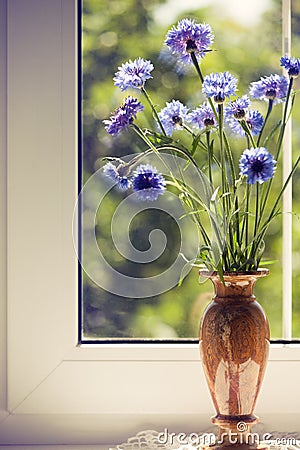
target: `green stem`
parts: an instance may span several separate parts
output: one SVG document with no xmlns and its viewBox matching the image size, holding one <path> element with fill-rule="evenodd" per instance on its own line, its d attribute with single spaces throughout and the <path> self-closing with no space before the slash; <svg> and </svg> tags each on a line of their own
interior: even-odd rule
<svg viewBox="0 0 300 450">
<path fill-rule="evenodd" d="M 291 77 L 288 89 L 285 105 L 283 114 L 282 125 L 279 136 L 277 144 L 277 152 L 275 158 L 277 160 L 279 156 L 281 149 L 285 130 L 287 122 L 288 111 L 290 95 L 291 95 L 293 84 L 293 77 Z"/>
<path fill-rule="evenodd" d="M 223 106 L 222 104 L 218 104 L 218 116 L 219 134 L 220 148 L 221 164 L 222 186 L 222 195 L 224 195 L 227 190 L 225 187 L 226 181 L 226 164 L 224 151 L 223 140 Z"/>
<path fill-rule="evenodd" d="M 224 120 L 224 116 L 223 103 L 218 103 L 218 116 L 219 134 L 220 148 L 221 170 L 221 181 L 222 179 L 221 185 L 222 199 L 223 207 L 226 217 L 228 217 L 231 210 L 230 203 L 230 196 L 225 194 L 229 193 L 229 186 L 228 181 L 226 175 L 226 162 L 224 146 L 224 132 L 223 128 Z M 228 249 L 226 245 L 223 253 L 224 263 L 227 271 L 230 269 L 230 264 L 229 260 Z M 232 239 L 232 233 L 229 233 L 230 243 L 231 248 L 233 244 Z"/>
<path fill-rule="evenodd" d="M 268 219 L 267 222 L 268 222 L 272 219 L 273 215 L 277 208 L 283 194 L 285 190 L 293 176 L 300 161 L 300 156 L 298 156 L 298 157 L 292 168 L 292 169 L 283 186 L 275 202 Z"/>
<path fill-rule="evenodd" d="M 188 133 L 192 135 L 194 139 L 196 136 L 197 136 L 190 127 L 189 127 L 185 124 L 183 122 L 182 126 L 184 130 L 185 129 Z"/>
<path fill-rule="evenodd" d="M 157 121 L 164 136 L 168 136 L 167 135 L 162 124 L 160 119 L 159 118 L 158 114 L 154 106 L 150 97 L 144 87 L 142 87 L 141 90 L 148 102 L 150 106 L 154 116 Z"/>
<path fill-rule="evenodd" d="M 190 53 L 192 61 L 196 69 L 198 75 L 200 79 L 201 83 L 203 83 L 204 79 L 202 72 L 198 63 L 197 57 L 196 56 L 194 52 L 192 52 Z"/>
<path fill-rule="evenodd" d="M 134 122 L 132 125 L 131 125 L 133 129 L 142 140 L 149 146 L 150 150 L 155 151 L 153 152 L 157 153 L 157 149 L 156 148 L 143 131 L 143 130 L 138 127 Z"/>
<path fill-rule="evenodd" d="M 226 153 L 228 158 L 230 170 L 231 174 L 233 191 L 235 192 L 236 190 L 235 181 L 236 183 L 236 175 L 233 157 L 231 149 L 226 135 L 224 131 L 223 134 L 223 135 L 226 151 Z"/>
<path fill-rule="evenodd" d="M 171 146 L 171 145 L 167 146 L 155 147 L 140 128 L 135 124 L 133 122 L 132 126 L 134 130 L 138 135 L 150 148 L 144 152 L 141 157 L 145 156 L 153 151 L 157 156 L 161 159 L 159 152 L 164 150 L 168 151 L 172 151 L 180 154 L 184 156 L 188 161 L 192 163 L 196 170 L 202 183 L 203 191 L 205 194 L 205 202 L 201 203 L 206 207 L 204 208 L 209 208 L 211 197 L 212 195 L 211 190 L 211 186 L 208 186 L 207 180 L 205 179 L 203 174 L 199 168 L 197 163 L 193 157 L 188 151 L 181 148 Z"/>
<path fill-rule="evenodd" d="M 259 147 L 262 137 L 265 127 L 272 110 L 273 104 L 273 100 L 271 99 L 269 99 L 269 101 L 267 113 L 262 127 L 257 141 L 257 146 Z"/>
<path fill-rule="evenodd" d="M 252 134 L 248 124 L 246 120 L 244 119 L 240 121 L 240 123 L 246 134 L 253 148 L 256 148 L 256 145 Z"/>
<path fill-rule="evenodd" d="M 227 137 L 225 131 L 223 134 L 225 144 L 226 152 L 228 159 L 230 168 L 232 183 L 232 187 L 234 195 L 235 215 L 235 223 L 236 239 L 239 246 L 240 246 L 240 242 L 239 223 L 239 200 L 236 191 L 236 173 L 234 163 L 233 156 Z"/>
<path fill-rule="evenodd" d="M 250 193 L 250 186 L 248 183 L 246 186 L 246 199 L 245 210 L 245 214 L 243 218 L 243 222 L 241 234 L 241 242 L 243 239 L 245 233 L 245 249 L 247 249 L 249 240 L 249 213 Z M 245 256 L 247 260 L 247 255 L 245 255 Z"/>
<path fill-rule="evenodd" d="M 226 201 L 224 195 L 226 193 L 229 191 L 226 176 L 226 162 L 224 148 L 224 143 L 223 136 L 224 138 L 223 129 L 223 104 L 218 104 L 218 117 L 219 133 L 221 164 L 221 173 L 222 183 L 221 190 L 223 198 L 223 203 L 224 209 L 227 213 L 227 210 L 225 206 L 227 202 Z"/>
<path fill-rule="evenodd" d="M 192 61 L 198 75 L 201 82 L 201 84 L 203 84 L 204 78 L 200 67 L 196 56 L 194 52 L 192 52 L 190 53 Z M 217 112 L 212 100 L 210 99 L 212 98 L 208 98 L 208 101 L 213 111 L 216 118 L 217 120 Z"/>
<path fill-rule="evenodd" d="M 210 240 L 202 224 L 200 219 L 199 214 L 196 214 L 196 221 L 200 229 L 205 245 L 210 246 Z"/>
<path fill-rule="evenodd" d="M 287 121 L 288 106 L 291 93 L 293 84 L 293 78 L 291 78 L 290 81 L 286 99 L 286 101 L 283 114 L 282 125 L 280 131 L 279 138 L 278 136 L 277 149 L 275 159 L 277 162 L 280 152 L 281 148 Z M 273 181 L 273 177 L 269 182 L 264 198 L 262 200 L 259 222 L 258 221 L 258 226 L 260 225 L 264 212 L 267 202 Z"/>
<path fill-rule="evenodd" d="M 246 139 L 246 144 L 247 142 L 246 146 L 247 144 L 246 148 L 250 149 L 251 145 L 250 144 L 250 140 L 248 135 L 247 134 L 245 135 Z"/>
<path fill-rule="evenodd" d="M 206 139 L 208 155 L 208 172 L 210 183 L 213 184 L 212 173 L 212 158 L 213 158 L 211 145 L 210 140 L 210 130 L 206 131 Z"/>
<path fill-rule="evenodd" d="M 256 200 L 255 217 L 255 221 L 253 233 L 253 236 L 256 236 L 257 232 L 258 222 L 260 216 L 259 212 L 260 208 L 259 201 L 260 197 L 259 199 L 260 193 L 259 184 L 257 181 L 256 186 Z M 254 257 L 256 255 L 252 254 L 252 252 L 251 250 L 250 254 Z"/>
<path fill-rule="evenodd" d="M 292 169 L 283 186 L 276 200 L 268 217 L 265 221 L 259 233 L 252 239 L 256 241 L 255 253 L 259 246 L 267 230 L 268 226 L 270 222 L 276 214 L 279 203 L 285 190 L 292 178 L 299 164 L 300 160 L 300 156 L 298 156 L 298 157 L 292 168 Z"/>
</svg>

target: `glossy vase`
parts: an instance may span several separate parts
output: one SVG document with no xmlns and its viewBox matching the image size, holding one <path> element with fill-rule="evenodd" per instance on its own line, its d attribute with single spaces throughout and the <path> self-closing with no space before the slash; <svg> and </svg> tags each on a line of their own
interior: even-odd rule
<svg viewBox="0 0 300 450">
<path fill-rule="evenodd" d="M 219 427 L 219 436 L 215 448 L 233 447 L 244 448 L 266 448 L 258 445 L 251 432 L 251 426 L 259 420 L 253 413 L 264 375 L 268 358 L 270 332 L 267 318 L 262 308 L 257 301 L 253 293 L 254 285 L 258 278 L 268 275 L 269 271 L 265 268 L 254 272 L 232 273 L 224 273 L 224 283 L 217 274 L 206 271 L 200 271 L 202 276 L 210 278 L 215 288 L 215 295 L 205 311 L 200 325 L 200 349 L 203 366 L 211 395 L 217 413 L 211 421 Z"/>
</svg>

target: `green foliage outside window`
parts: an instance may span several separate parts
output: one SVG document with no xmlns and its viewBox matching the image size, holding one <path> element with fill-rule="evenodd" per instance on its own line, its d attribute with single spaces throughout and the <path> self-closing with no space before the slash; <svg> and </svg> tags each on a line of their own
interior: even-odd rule
<svg viewBox="0 0 300 450">
<path fill-rule="evenodd" d="M 83 140 L 83 183 L 103 165 L 103 156 L 122 156 L 142 151 L 134 133 L 126 132 L 114 139 L 107 135 L 102 122 L 123 100 L 124 94 L 113 85 L 112 79 L 119 66 L 126 61 L 140 57 L 151 60 L 155 68 L 154 78 L 146 84 L 152 99 L 159 109 L 165 106 L 165 102 L 174 98 L 188 105 L 196 106 L 202 102 L 201 91 L 195 91 L 195 74 L 193 70 L 185 71 L 177 67 L 172 59 L 166 58 L 163 48 L 164 35 L 174 22 L 161 25 L 153 19 L 158 8 L 165 0 L 110 0 L 108 9 L 106 0 L 83 0 L 82 41 L 83 100 L 82 105 Z M 195 267 L 188 275 L 181 286 L 176 287 L 158 297 L 143 299 L 128 299 L 119 297 L 101 289 L 83 273 L 83 337 L 88 338 L 156 338 L 160 339 L 197 338 L 200 318 L 213 293 L 210 283 L 198 284 L 198 272 Z M 215 34 L 214 51 L 203 62 L 203 74 L 227 70 L 239 78 L 240 93 L 246 93 L 250 82 L 273 73 L 279 73 L 279 61 L 281 54 L 281 4 L 276 0 L 271 10 L 265 13 L 255 27 L 248 27 L 223 16 L 212 6 L 182 13 L 175 20 L 188 17 L 210 24 Z M 281 338 L 282 301 L 281 268 L 281 219 L 272 223 L 267 243 L 267 259 L 279 261 L 270 267 L 271 275 L 257 283 L 256 296 L 265 309 L 270 321 L 272 338 Z M 142 277 L 146 269 L 141 265 L 128 263 L 119 255 L 110 238 L 110 222 L 115 206 L 120 199 L 120 193 L 106 200 L 97 217 L 97 239 L 110 263 L 124 273 Z M 160 258 L 156 270 L 163 270 L 170 262 L 178 238 L 176 228 L 162 216 L 147 214 L 136 218 L 132 225 L 131 236 L 136 246 L 141 250 L 147 247 L 147 237 L 151 229 L 166 226 L 172 244 L 168 246 L 164 257 Z M 300 175 L 299 169 L 293 181 L 294 192 L 293 249 L 294 267 L 293 280 L 294 300 L 293 333 L 295 338 L 300 338 L 300 303 L 298 294 L 300 281 L 300 222 Z M 300 9 L 293 8 L 293 56 L 300 56 Z M 298 149 L 300 144 L 300 110 L 294 109 L 293 146 Z M 141 126 L 147 127 L 153 120 L 148 110 L 148 114 L 143 114 Z M 275 110 L 279 121 L 281 114 L 281 109 L 278 105 Z M 258 110 L 268 105 L 256 104 Z M 294 89 L 299 89 L 299 79 Z"/>
</svg>

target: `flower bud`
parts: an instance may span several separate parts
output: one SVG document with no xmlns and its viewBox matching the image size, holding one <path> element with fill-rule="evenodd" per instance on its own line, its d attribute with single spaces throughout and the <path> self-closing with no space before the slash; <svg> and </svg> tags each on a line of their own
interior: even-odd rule
<svg viewBox="0 0 300 450">
<path fill-rule="evenodd" d="M 214 95 L 214 100 L 217 104 L 221 104 L 224 103 L 225 99 L 225 96 L 223 94 L 219 93 L 215 96 Z"/>
</svg>

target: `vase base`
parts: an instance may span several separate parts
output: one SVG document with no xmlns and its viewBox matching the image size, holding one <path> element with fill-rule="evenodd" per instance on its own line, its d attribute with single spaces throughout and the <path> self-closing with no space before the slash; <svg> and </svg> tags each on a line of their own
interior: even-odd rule
<svg viewBox="0 0 300 450">
<path fill-rule="evenodd" d="M 214 443 L 208 443 L 210 444 L 201 446 L 201 450 L 270 450 L 270 446 L 264 442 L 260 442 L 259 434 L 251 432 L 252 426 L 258 422 L 258 417 L 253 414 L 236 416 L 230 416 L 219 414 L 211 419 L 213 423 L 219 426 L 218 434 Z"/>
</svg>

